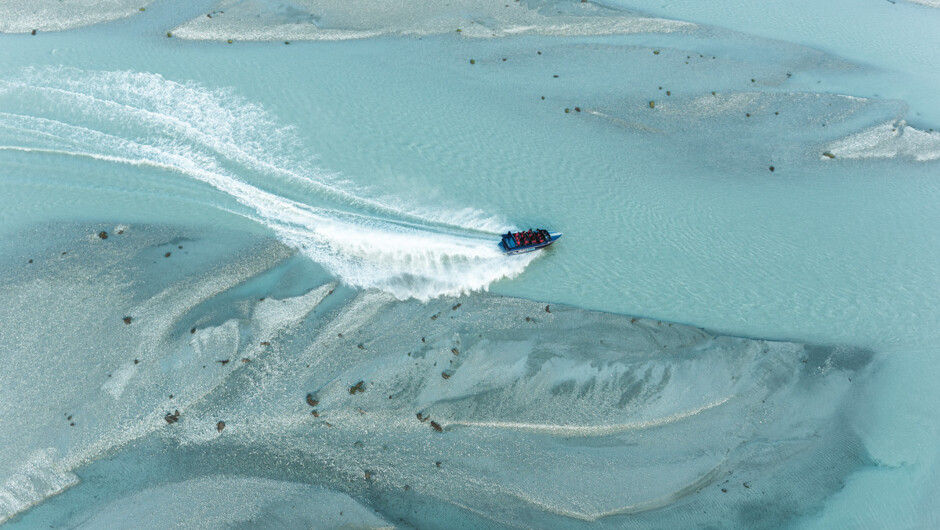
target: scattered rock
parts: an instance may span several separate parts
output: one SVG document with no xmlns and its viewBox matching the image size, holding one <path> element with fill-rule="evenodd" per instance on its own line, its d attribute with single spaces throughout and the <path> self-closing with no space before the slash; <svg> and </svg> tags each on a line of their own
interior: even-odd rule
<svg viewBox="0 0 940 530">
<path fill-rule="evenodd" d="M 751 487 L 749 482 L 743 482 L 743 484 L 742 484 L 745 488 L 750 489 L 750 487 Z"/>
<path fill-rule="evenodd" d="M 541 100 L 545 100 L 545 96 L 541 96 Z"/>
<path fill-rule="evenodd" d="M 755 83 L 756 82 L 754 78 L 751 78 L 750 82 L 751 81 L 753 83 Z"/>
<path fill-rule="evenodd" d="M 218 421 L 216 425 L 217 432 L 221 433 L 224 430 L 225 426 L 225 422 L 223 421 Z"/>
<path fill-rule="evenodd" d="M 168 38 L 172 38 L 172 32 L 167 31 L 169 32 L 166 33 L 166 37 Z"/>
<path fill-rule="evenodd" d="M 135 365 L 140 363 L 139 359 L 134 359 L 134 363 Z"/>
<path fill-rule="evenodd" d="M 448 379 L 452 376 L 446 371 L 445 371 L 441 373 L 443 379 Z"/>
<path fill-rule="evenodd" d="M 422 422 L 424 422 L 428 420 L 429 419 L 429 415 L 425 415 L 421 413 L 423 412 L 418 412 L 416 415 L 417 419 Z"/>
<path fill-rule="evenodd" d="M 828 158 L 833 159 L 835 158 L 835 155 L 832 153 L 828 151 L 827 151 L 822 154 L 822 155 Z M 29 261 L 32 262 L 32 260 Z"/>
<path fill-rule="evenodd" d="M 727 493 L 728 490 L 725 488 L 721 488 L 721 490 L 723 493 Z"/>
<path fill-rule="evenodd" d="M 261 341 L 260 344 L 262 346 L 269 346 L 272 344 L 268 341 Z"/>
<path fill-rule="evenodd" d="M 164 418 L 165 420 L 168 424 L 172 424 L 178 421 L 180 416 L 180 412 L 179 410 L 175 410 L 172 414 L 170 413 L 166 414 Z"/>
<path fill-rule="evenodd" d="M 712 90 L 711 95 L 715 96 L 716 95 L 716 91 L 713 91 Z"/>
<path fill-rule="evenodd" d="M 436 467 L 440 468 L 442 466 L 442 462 L 440 461 L 436 461 L 435 464 Z"/>
<path fill-rule="evenodd" d="M 649 100 L 649 108 L 655 108 L 655 102 L 651 100 L 650 102 Z"/>
<path fill-rule="evenodd" d="M 31 264 L 35 261 L 33 259 L 29 259 L 28 262 L 30 264 Z"/>
<path fill-rule="evenodd" d="M 166 252 L 164 255 L 165 258 L 169 258 L 171 256 L 171 252 Z"/>
<path fill-rule="evenodd" d="M 451 352 L 455 355 L 459 355 L 460 352 L 459 352 L 458 348 L 455 347 L 451 349 Z"/>
<path fill-rule="evenodd" d="M 474 59 L 470 59 L 469 62 L 472 66 L 473 65 L 475 64 L 475 60 Z"/>
<path fill-rule="evenodd" d="M 108 238 L 108 233 L 105 231 L 101 231 L 98 233 L 98 237 L 103 240 Z"/>
<path fill-rule="evenodd" d="M 569 108 L 565 108 L 564 111 L 566 113 L 570 113 L 570 109 Z"/>
<path fill-rule="evenodd" d="M 124 317 L 123 318 L 123 322 L 128 325 L 132 323 L 133 319 L 131 316 L 126 316 Z"/>
<path fill-rule="evenodd" d="M 658 50 L 654 50 L 653 53 L 655 55 L 657 55 L 661 52 Z"/>
<path fill-rule="evenodd" d="M 746 113 L 746 117 L 750 118 L 749 117 L 751 116 L 750 113 Z"/>
<path fill-rule="evenodd" d="M 319 412 L 315 409 L 314 408 L 311 412 L 311 415 L 314 417 L 318 418 L 319 416 Z"/>
<path fill-rule="evenodd" d="M 505 62 L 507 61 L 507 58 L 502 58 L 502 61 Z"/>
<path fill-rule="evenodd" d="M 35 29 L 34 28 L 31 32 L 31 35 L 35 35 L 37 34 L 37 30 Z"/>
<path fill-rule="evenodd" d="M 581 111 L 580 107 L 577 107 L 577 105 L 574 109 L 575 111 L 580 113 Z"/>
<path fill-rule="evenodd" d="M 440 313 L 437 313 L 437 314 L 430 316 L 431 320 L 435 320 L 439 317 Z"/>
<path fill-rule="evenodd" d="M 773 166 L 769 166 L 769 168 L 770 172 L 774 172 L 775 171 L 775 167 Z"/>
<path fill-rule="evenodd" d="M 284 41 L 285 46 L 286 45 L 290 45 L 290 41 Z"/>
<path fill-rule="evenodd" d="M 431 428 L 438 432 L 443 432 L 441 425 L 436 422 L 432 420 L 430 423 Z"/>
<path fill-rule="evenodd" d="M 220 363 L 223 366 L 230 362 L 230 360 L 229 359 L 226 359 L 222 360 L 217 360 L 216 362 Z"/>
<path fill-rule="evenodd" d="M 140 6 L 139 11 L 142 12 L 146 11 L 146 8 L 145 7 L 141 7 Z"/>
<path fill-rule="evenodd" d="M 241 361 L 243 363 L 249 363 L 251 360 L 248 358 L 242 358 Z"/>
<path fill-rule="evenodd" d="M 233 40 L 232 39 L 228 39 L 227 42 L 228 44 L 232 44 L 233 42 Z"/>
<path fill-rule="evenodd" d="M 527 317 L 529 316 L 525 317 L 525 321 L 527 322 L 531 322 L 532 321 L 531 317 Z"/>
<path fill-rule="evenodd" d="M 667 90 L 666 93 L 667 96 L 671 96 L 671 91 Z"/>
<path fill-rule="evenodd" d="M 358 349 L 365 349 L 363 343 L 358 343 L 360 344 L 357 344 Z"/>
<path fill-rule="evenodd" d="M 352 396 L 353 395 L 360 392 L 364 392 L 365 390 L 365 384 L 363 380 L 360 380 L 354 385 L 349 388 L 349 392 Z"/>
<path fill-rule="evenodd" d="M 318 405 L 319 401 L 314 397 L 312 393 L 308 393 L 306 396 L 306 401 L 309 406 L 314 407 Z"/>
<path fill-rule="evenodd" d="M 421 340 L 422 343 L 425 343 L 426 342 L 426 338 L 424 337 L 422 337 Z"/>
<path fill-rule="evenodd" d="M 452 310 L 456 310 L 462 306 L 462 303 L 456 303 L 452 308 Z"/>
<path fill-rule="evenodd" d="M 550 307 L 551 306 L 547 305 L 545 307 L 545 312 L 547 313 L 551 313 Z"/>
<path fill-rule="evenodd" d="M 554 74 L 553 77 L 554 78 L 558 78 L 559 76 L 558 74 Z"/>
<path fill-rule="evenodd" d="M 190 329 L 190 332 L 191 334 L 195 334 L 196 330 L 196 328 L 194 327 Z"/>
</svg>

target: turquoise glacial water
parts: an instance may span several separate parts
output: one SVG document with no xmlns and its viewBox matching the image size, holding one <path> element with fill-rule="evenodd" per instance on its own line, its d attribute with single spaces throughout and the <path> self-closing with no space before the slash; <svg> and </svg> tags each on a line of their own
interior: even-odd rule
<svg viewBox="0 0 940 530">
<path fill-rule="evenodd" d="M 339 41 L 216 42 L 166 38 L 167 30 L 212 10 L 213 2 L 160 2 L 130 18 L 62 32 L 0 35 L 0 258 L 6 307 L 0 313 L 5 458 L 0 463 L 0 517 L 14 526 L 263 526 L 570 527 L 936 526 L 939 486 L 936 345 L 940 320 L 940 117 L 936 89 L 937 32 L 902 29 L 940 27 L 940 10 L 910 3 L 857 6 L 858 31 L 829 18 L 806 27 L 804 6 L 777 5 L 733 11 L 682 2 L 656 7 L 615 4 L 700 25 L 684 32 L 470 39 L 455 33 Z M 494 247 L 500 231 L 540 226 L 564 232 L 562 241 L 540 254 L 506 259 Z"/>
</svg>

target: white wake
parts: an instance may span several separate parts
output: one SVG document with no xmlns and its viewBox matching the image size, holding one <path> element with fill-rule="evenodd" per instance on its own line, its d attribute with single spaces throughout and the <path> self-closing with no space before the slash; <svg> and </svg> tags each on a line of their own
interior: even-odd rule
<svg viewBox="0 0 940 530">
<path fill-rule="evenodd" d="M 350 286 L 385 290 L 399 298 L 425 299 L 485 289 L 494 281 L 521 273 L 533 256 L 507 258 L 497 249 L 494 234 L 510 227 L 504 221 L 469 208 L 446 209 L 407 204 L 395 198 L 379 197 L 309 163 L 313 156 L 296 155 L 306 150 L 296 142 L 292 129 L 280 125 L 264 109 L 228 91 L 211 89 L 195 83 L 178 83 L 150 73 L 86 71 L 68 68 L 47 68 L 22 71 L 14 80 L 0 80 L 0 150 L 82 157 L 106 162 L 158 168 L 209 184 L 246 207 L 240 213 L 270 228 L 280 240 L 309 256 Z M 295 190 L 294 199 L 271 191 L 279 186 Z"/>
</svg>

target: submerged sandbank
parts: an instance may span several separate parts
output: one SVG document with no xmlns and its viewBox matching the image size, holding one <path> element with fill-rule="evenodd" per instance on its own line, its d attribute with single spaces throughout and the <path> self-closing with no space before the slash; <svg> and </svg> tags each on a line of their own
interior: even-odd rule
<svg viewBox="0 0 940 530">
<path fill-rule="evenodd" d="M 0 3 L 0 33 L 27 33 L 35 31 L 59 31 L 101 23 L 131 16 L 144 10 L 153 0 L 6 0 Z"/>
<path fill-rule="evenodd" d="M 464 0 L 453 2 L 413 2 L 322 0 L 299 0 L 288 2 L 280 0 L 222 0 L 209 12 L 173 29 L 172 34 L 177 37 L 196 40 L 347 40 L 389 35 L 417 36 L 450 33 L 473 38 L 485 38 L 524 34 L 563 36 L 625 34 L 648 32 L 672 32 L 692 29 L 696 25 L 682 21 L 645 17 L 587 2 Z"/>
<path fill-rule="evenodd" d="M 60 493 L 17 521 L 68 525 L 93 515 L 104 525 L 129 502 L 137 502 L 173 481 L 185 490 L 220 473 L 287 480 L 282 484 L 266 482 L 243 520 L 296 496 L 297 481 L 320 484 L 335 496 L 348 496 L 387 519 L 418 525 L 442 509 L 454 525 L 507 524 L 520 515 L 544 525 L 596 521 L 615 526 L 694 521 L 696 525 L 746 524 L 773 513 L 778 524 L 833 494 L 844 477 L 866 462 L 862 439 L 844 420 L 859 413 L 857 398 L 866 392 L 871 351 L 720 336 L 691 326 L 483 294 L 421 302 L 337 286 L 315 265 L 274 240 L 209 230 L 142 226 L 86 225 L 49 231 L 41 226 L 5 242 L 3 267 L 11 272 L 0 293 L 7 301 L 0 315 L 0 332 L 12 345 L 1 358 L 11 383 L 0 389 L 5 418 L 22 418 L 2 440 L 9 454 L 1 470 L 3 519 Z M 81 470 L 152 437 L 173 442 L 155 459 L 137 457 L 140 493 L 121 490 L 89 502 L 83 488 L 101 488 L 108 475 Z M 189 458 L 182 475 L 158 462 Z M 221 497 L 239 498 L 240 482 Z M 199 457 L 223 451 L 226 458 Z"/>
</svg>

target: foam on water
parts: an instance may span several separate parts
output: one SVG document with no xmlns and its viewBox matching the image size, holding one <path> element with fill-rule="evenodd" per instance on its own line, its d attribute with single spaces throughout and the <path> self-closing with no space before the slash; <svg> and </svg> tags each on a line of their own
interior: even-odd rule
<svg viewBox="0 0 940 530">
<path fill-rule="evenodd" d="M 438 209 L 413 206 L 395 198 L 373 196 L 368 191 L 308 163 L 311 158 L 291 154 L 303 151 L 288 127 L 280 126 L 266 111 L 230 92 L 210 89 L 193 83 L 178 83 L 154 74 L 127 72 L 90 72 L 65 68 L 28 69 L 12 80 L 0 81 L 0 150 L 86 158 L 105 162 L 149 167 L 170 171 L 210 185 L 236 201 L 241 206 L 217 205 L 254 220 L 271 229 L 284 242 L 308 255 L 351 286 L 382 289 L 402 299 L 413 297 L 421 299 L 488 288 L 493 281 L 520 273 L 534 256 L 507 258 L 496 248 L 494 234 L 510 227 L 504 221 L 470 208 Z"/>
</svg>

